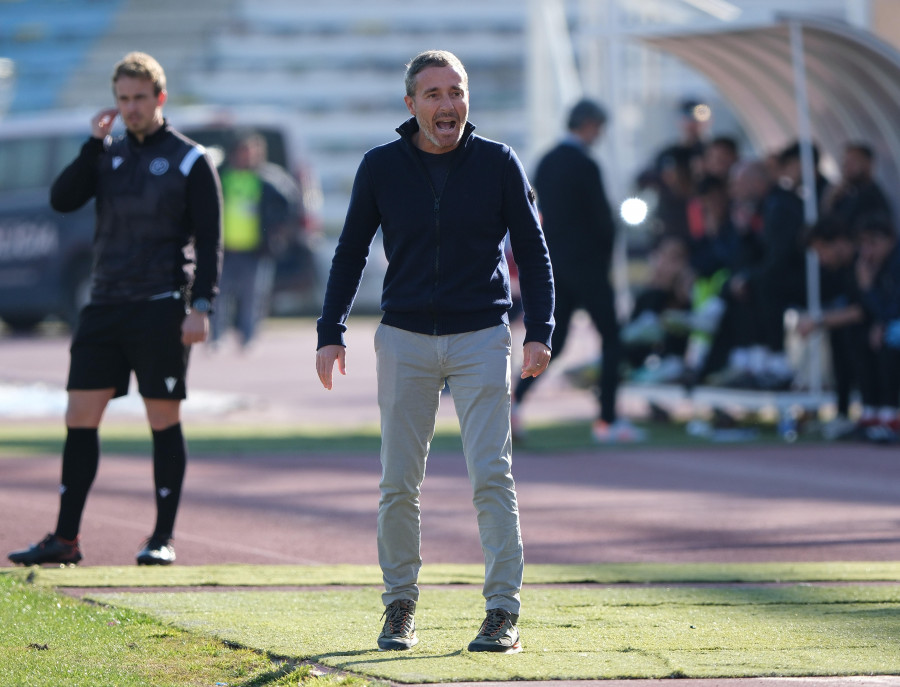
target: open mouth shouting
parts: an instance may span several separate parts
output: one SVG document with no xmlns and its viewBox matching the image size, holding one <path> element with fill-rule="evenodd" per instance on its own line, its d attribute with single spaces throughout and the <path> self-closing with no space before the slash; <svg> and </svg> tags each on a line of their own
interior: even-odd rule
<svg viewBox="0 0 900 687">
<path fill-rule="evenodd" d="M 441 152 L 455 147 L 461 138 L 462 129 L 458 118 L 454 116 L 449 116 L 443 115 L 434 118 L 430 124 L 419 121 L 421 131 L 425 137 L 435 148 L 439 149 L 431 152 Z"/>
<path fill-rule="evenodd" d="M 435 128 L 437 132 L 442 135 L 451 136 L 457 131 L 458 123 L 457 118 L 440 118 L 435 121 Z"/>
</svg>

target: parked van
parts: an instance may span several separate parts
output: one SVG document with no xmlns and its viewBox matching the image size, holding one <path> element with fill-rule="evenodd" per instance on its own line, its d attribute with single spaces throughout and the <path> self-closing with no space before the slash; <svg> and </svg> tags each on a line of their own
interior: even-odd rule
<svg viewBox="0 0 900 687">
<path fill-rule="evenodd" d="M 49 207 L 49 188 L 58 173 L 75 158 L 90 133 L 90 121 L 96 111 L 79 110 L 20 115 L 0 120 L 0 317 L 11 329 L 29 329 L 48 317 L 56 317 L 72 325 L 89 296 L 95 214 L 92 202 L 75 212 L 60 214 Z M 305 164 L 301 124 L 282 112 L 258 108 L 170 107 L 164 113 L 174 127 L 207 148 L 217 164 L 221 164 L 236 132 L 252 129 L 266 137 L 270 161 L 283 166 L 293 174 L 301 188 L 302 204 L 295 239 L 277 265 L 273 310 L 279 314 L 294 314 L 319 300 L 316 266 L 310 245 L 320 230 L 321 193 L 316 178 Z"/>
</svg>

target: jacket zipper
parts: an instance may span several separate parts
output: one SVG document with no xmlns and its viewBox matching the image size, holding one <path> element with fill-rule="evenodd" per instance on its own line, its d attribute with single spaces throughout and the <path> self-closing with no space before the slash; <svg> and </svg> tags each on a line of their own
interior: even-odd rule
<svg viewBox="0 0 900 687">
<path fill-rule="evenodd" d="M 441 198 L 436 192 L 432 184 L 432 189 L 434 197 L 434 206 L 435 244 L 436 242 L 435 254 L 433 288 L 431 298 L 430 297 L 433 315 L 433 335 L 438 335 L 438 326 L 434 301 L 434 295 L 437 291 L 439 276 L 440 248 L 441 248 L 440 233 L 440 202 Z M 446 184 L 446 177 L 443 183 Z"/>
<path fill-rule="evenodd" d="M 438 326 L 434 302 L 434 293 L 436 293 L 439 276 L 440 246 L 440 204 L 442 195 L 452 170 L 457 166 L 459 151 L 455 149 L 456 157 L 451 162 L 446 172 L 441 190 L 441 196 L 437 193 L 426 165 L 417 152 L 413 143 L 407 138 L 407 144 L 411 147 L 411 152 L 421 172 L 424 176 L 432 192 L 434 201 L 433 205 L 435 236 L 435 253 L 433 287 L 430 301 L 433 317 L 433 335 L 439 335 Z"/>
</svg>

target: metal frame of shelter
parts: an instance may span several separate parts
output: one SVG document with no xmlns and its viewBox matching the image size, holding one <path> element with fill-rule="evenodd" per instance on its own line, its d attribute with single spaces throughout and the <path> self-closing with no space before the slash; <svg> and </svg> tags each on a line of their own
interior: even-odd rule
<svg viewBox="0 0 900 687">
<path fill-rule="evenodd" d="M 638 39 L 681 60 L 708 78 L 725 97 L 759 151 L 778 149 L 791 140 L 815 141 L 822 151 L 837 159 L 845 142 L 865 139 L 878 152 L 879 178 L 888 190 L 900 186 L 900 58 L 900 52 L 869 33 L 840 21 L 817 17 L 782 15 L 775 24 L 686 34 L 643 34 Z"/>
</svg>

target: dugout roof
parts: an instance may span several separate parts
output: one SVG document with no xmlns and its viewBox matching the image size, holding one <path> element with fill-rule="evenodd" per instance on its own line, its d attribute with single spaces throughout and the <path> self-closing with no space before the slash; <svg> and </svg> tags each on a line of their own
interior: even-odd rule
<svg viewBox="0 0 900 687">
<path fill-rule="evenodd" d="M 729 102 L 759 153 L 776 150 L 798 137 L 798 97 L 791 43 L 792 25 L 800 27 L 807 85 L 808 116 L 813 139 L 824 153 L 840 161 L 842 146 L 850 140 L 862 140 L 870 143 L 876 151 L 877 175 L 887 192 L 894 200 L 894 212 L 898 213 L 897 191 L 900 186 L 900 52 L 869 33 L 836 20 L 786 15 L 770 25 L 711 32 L 642 35 L 642 41 L 680 59 L 710 79 Z"/>
</svg>

